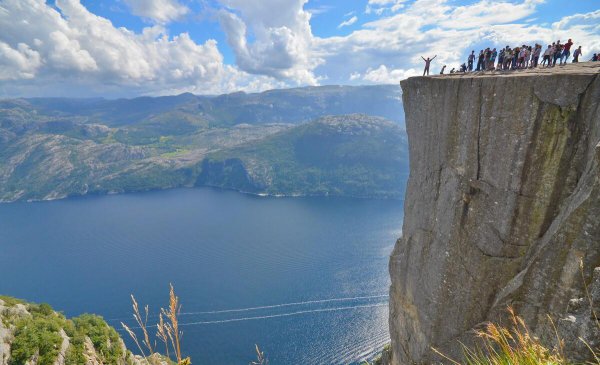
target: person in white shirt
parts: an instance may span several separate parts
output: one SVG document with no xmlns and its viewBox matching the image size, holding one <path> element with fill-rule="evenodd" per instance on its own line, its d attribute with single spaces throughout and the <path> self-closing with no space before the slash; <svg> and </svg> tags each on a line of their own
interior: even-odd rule
<svg viewBox="0 0 600 365">
<path fill-rule="evenodd" d="M 551 64 L 551 56 L 554 52 L 552 45 L 548 45 L 548 47 L 545 51 L 543 55 L 543 60 L 541 64 L 542 66 L 546 65 L 546 67 L 549 67 Z"/>
</svg>

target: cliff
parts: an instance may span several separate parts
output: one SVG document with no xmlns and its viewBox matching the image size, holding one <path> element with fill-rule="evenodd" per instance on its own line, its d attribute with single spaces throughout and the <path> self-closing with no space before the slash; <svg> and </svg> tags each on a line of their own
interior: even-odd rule
<svg viewBox="0 0 600 365">
<path fill-rule="evenodd" d="M 579 316 L 573 314 L 584 292 L 580 264 L 586 284 L 591 285 L 594 268 L 600 265 L 600 64 L 583 63 L 569 66 L 502 74 L 498 73 L 409 78 L 401 82 L 409 142 L 410 173 L 405 204 L 403 235 L 396 244 L 390 260 L 390 327 L 394 364 L 422 363 L 439 360 L 431 350 L 432 346 L 445 353 L 460 356 L 460 341 L 468 343 L 473 337 L 471 330 L 486 321 L 501 321 L 508 306 L 512 306 L 525 320 L 535 334 L 550 342 L 556 339 L 547 315 L 557 322 L 570 356 L 575 359 L 592 356 L 588 351 L 578 351 L 578 339 L 569 336 L 569 329 L 578 331 L 589 322 L 589 313 Z M 588 340 L 597 341 L 599 337 L 597 326 L 589 326 Z"/>
</svg>

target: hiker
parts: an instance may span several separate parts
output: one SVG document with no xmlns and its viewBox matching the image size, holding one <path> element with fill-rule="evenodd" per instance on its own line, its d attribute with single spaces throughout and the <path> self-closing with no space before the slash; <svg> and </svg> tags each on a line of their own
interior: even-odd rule
<svg viewBox="0 0 600 365">
<path fill-rule="evenodd" d="M 523 68 L 526 51 L 526 48 L 524 44 L 520 49 L 517 62 L 517 68 Z"/>
<path fill-rule="evenodd" d="M 465 73 L 467 70 L 467 66 L 464 62 L 460 67 L 460 72 Z"/>
<path fill-rule="evenodd" d="M 599 58 L 597 54 L 593 54 L 593 56 L 591 60 L 589 60 L 595 62 L 598 61 Z"/>
<path fill-rule="evenodd" d="M 482 50 L 481 49 L 478 57 L 478 61 L 476 69 L 476 71 L 481 71 L 483 63 L 484 57 L 484 51 Z"/>
<path fill-rule="evenodd" d="M 498 53 L 495 47 L 491 52 L 490 57 L 489 63 L 488 70 L 494 70 L 494 66 L 496 58 Z"/>
<path fill-rule="evenodd" d="M 563 46 L 563 51 L 561 55 L 560 56 L 560 65 L 566 64 L 568 59 L 570 55 L 570 49 L 573 44 L 572 40 L 570 38 L 567 43 Z M 563 61 L 563 57 L 564 59 L 564 64 Z"/>
<path fill-rule="evenodd" d="M 518 62 L 520 51 L 520 49 L 521 48 L 517 47 L 513 50 L 513 56 L 511 65 L 511 69 L 513 70 L 517 69 Z"/>
<path fill-rule="evenodd" d="M 425 62 L 425 66 L 423 74 L 424 77 L 426 73 L 428 76 L 429 74 L 429 70 L 431 62 L 432 61 L 438 56 L 436 55 L 432 58 L 427 57 L 427 59 L 423 58 L 425 57 L 421 57 Z"/>
<path fill-rule="evenodd" d="M 544 66 L 549 67 L 551 63 L 551 59 L 550 58 L 553 53 L 553 50 L 552 45 L 548 45 L 548 47 L 545 51 L 543 55 L 543 59 L 541 65 Z"/>
<path fill-rule="evenodd" d="M 535 68 L 538 66 L 539 57 L 541 53 L 541 45 L 540 45 L 536 43 L 535 46 L 532 56 L 532 67 Z"/>
<path fill-rule="evenodd" d="M 505 52 L 503 69 L 505 70 L 509 70 L 510 69 L 510 65 L 512 61 L 513 55 L 513 50 L 508 46 L 507 45 Z"/>
<path fill-rule="evenodd" d="M 486 48 L 484 52 L 484 59 L 482 67 L 482 71 L 486 71 L 489 67 L 489 62 L 491 55 L 491 50 L 488 48 Z"/>
<path fill-rule="evenodd" d="M 501 49 L 499 53 L 498 54 L 498 61 L 496 69 L 501 70 L 503 69 L 503 65 L 505 53 L 505 49 Z"/>
<path fill-rule="evenodd" d="M 446 65 L 443 65 L 443 66 L 441 70 L 440 75 L 443 75 L 444 73 L 444 71 L 446 67 Z"/>
<path fill-rule="evenodd" d="M 532 63 L 531 61 L 532 57 L 533 51 L 531 46 L 528 46 L 526 52 L 526 66 L 527 68 L 531 67 Z"/>
<path fill-rule="evenodd" d="M 556 63 L 557 59 L 559 59 L 562 53 L 562 44 L 561 46 L 560 41 L 559 39 L 556 43 L 554 52 L 552 66 L 554 67 Z"/>
<path fill-rule="evenodd" d="M 475 57 L 474 52 L 474 50 L 473 49 L 471 53 L 468 57 L 468 68 L 469 72 L 473 71 L 473 65 Z"/>
<path fill-rule="evenodd" d="M 573 63 L 578 63 L 579 56 L 583 55 L 582 54 L 582 50 L 580 45 L 574 52 L 573 55 Z"/>
</svg>

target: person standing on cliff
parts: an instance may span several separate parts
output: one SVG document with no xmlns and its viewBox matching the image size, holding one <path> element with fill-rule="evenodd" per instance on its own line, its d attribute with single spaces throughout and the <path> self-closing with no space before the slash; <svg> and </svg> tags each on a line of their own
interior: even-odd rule
<svg viewBox="0 0 600 365">
<path fill-rule="evenodd" d="M 566 64 L 568 59 L 570 55 L 570 49 L 573 44 L 572 40 L 570 38 L 567 43 L 563 45 L 563 51 L 560 57 L 560 65 L 562 65 Z M 564 58 L 564 62 L 563 64 L 563 60 Z"/>
<path fill-rule="evenodd" d="M 574 57 L 572 62 L 574 63 L 578 63 L 579 62 L 578 60 L 581 55 L 582 57 L 582 50 L 580 45 L 575 51 L 574 50 L 573 57 Z"/>
<path fill-rule="evenodd" d="M 551 56 L 553 53 L 553 47 L 552 45 L 548 45 L 548 47 L 544 53 L 543 55 L 543 59 L 541 65 L 542 66 L 544 66 L 549 67 L 551 63 Z"/>
<path fill-rule="evenodd" d="M 496 68 L 498 70 L 503 70 L 503 66 L 505 53 L 505 49 L 503 47 L 498 54 L 498 60 Z"/>
<path fill-rule="evenodd" d="M 491 50 L 490 53 L 489 64 L 487 68 L 489 70 L 494 70 L 495 61 L 497 57 L 498 53 L 496 49 L 497 48 L 493 48 L 492 52 Z"/>
<path fill-rule="evenodd" d="M 428 58 L 426 60 L 424 57 L 420 57 L 425 61 L 425 66 L 423 74 L 424 77 L 426 73 L 428 75 L 429 75 L 429 71 L 431 62 L 432 61 L 438 56 L 436 55 L 435 54 L 433 58 L 426 57 Z"/>
<path fill-rule="evenodd" d="M 535 68 L 538 66 L 539 59 L 541 52 L 541 45 L 540 45 L 536 43 L 533 51 L 532 58 L 532 67 Z"/>
<path fill-rule="evenodd" d="M 503 70 L 510 70 L 510 66 L 513 58 L 513 50 L 508 46 L 506 46 L 504 58 Z"/>
<path fill-rule="evenodd" d="M 554 67 L 556 63 L 556 62 L 560 57 L 562 54 L 562 47 L 563 47 L 559 40 L 558 40 L 555 45 L 555 49 L 554 50 L 552 66 Z"/>
<path fill-rule="evenodd" d="M 482 50 L 481 49 L 478 57 L 478 61 L 476 69 L 476 71 L 480 71 L 482 68 L 483 63 L 484 59 L 484 51 Z"/>
<path fill-rule="evenodd" d="M 475 57 L 474 52 L 474 50 L 472 50 L 472 51 L 468 58 L 468 68 L 469 72 L 473 71 L 473 66 Z"/>
</svg>

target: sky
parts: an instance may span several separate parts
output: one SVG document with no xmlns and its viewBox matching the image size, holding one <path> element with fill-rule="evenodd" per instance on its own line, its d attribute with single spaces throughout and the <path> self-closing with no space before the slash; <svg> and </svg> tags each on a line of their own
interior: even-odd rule
<svg viewBox="0 0 600 365">
<path fill-rule="evenodd" d="M 445 63 L 450 69 L 465 61 L 471 49 L 551 42 L 572 38 L 576 46 L 582 45 L 584 61 L 600 50 L 600 0 L 594 0 L 202 0 L 0 0 L 0 97 L 66 96 L 115 98 L 148 95 L 169 95 L 190 92 L 196 94 L 217 94 L 241 91 L 255 92 L 276 88 L 336 84 L 394 84 L 405 78 L 419 74 L 424 66 L 421 57 L 437 55 L 431 67 L 434 73 Z"/>
</svg>

